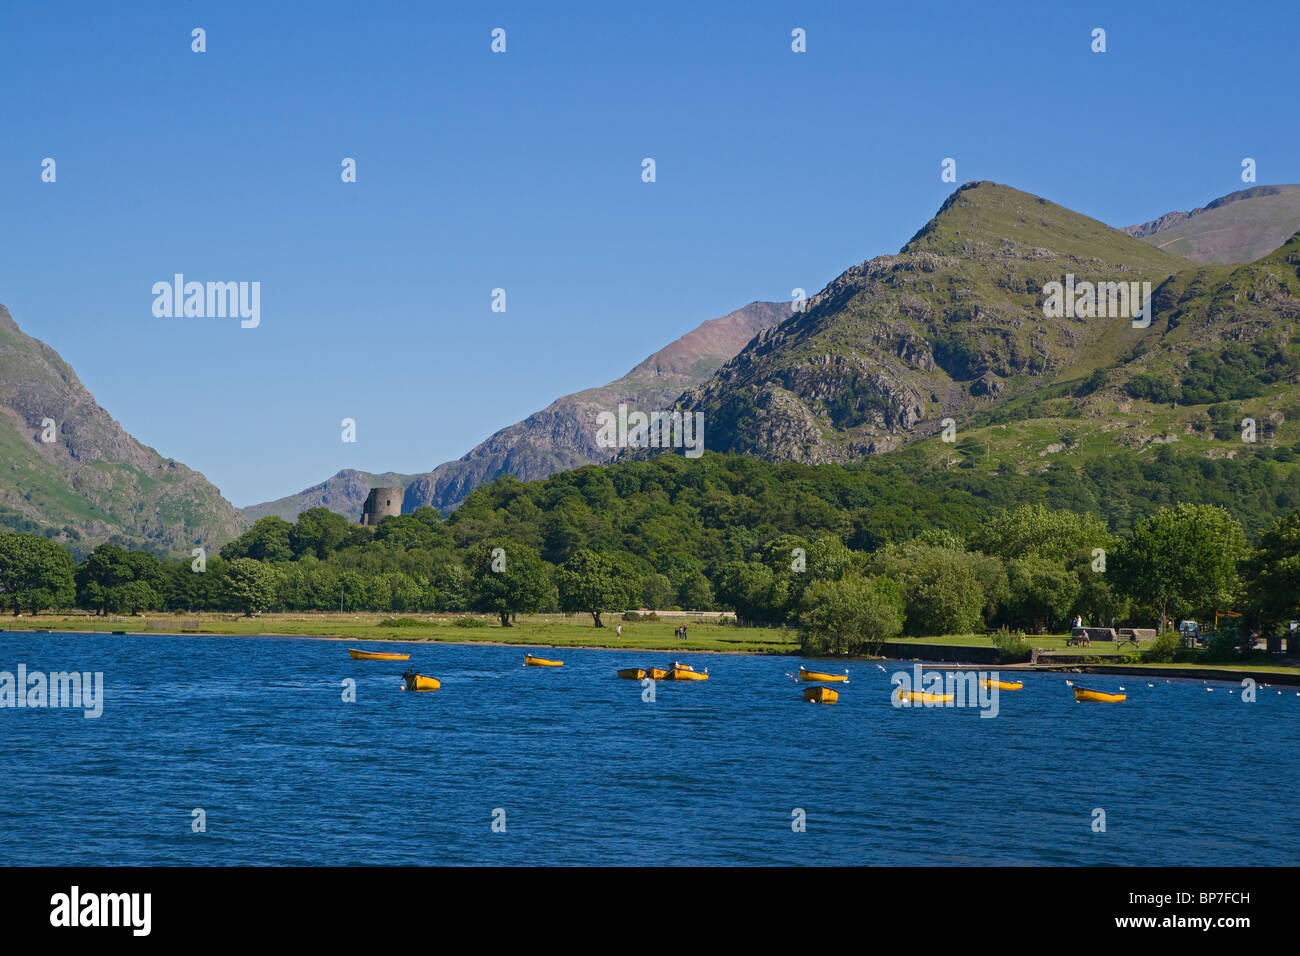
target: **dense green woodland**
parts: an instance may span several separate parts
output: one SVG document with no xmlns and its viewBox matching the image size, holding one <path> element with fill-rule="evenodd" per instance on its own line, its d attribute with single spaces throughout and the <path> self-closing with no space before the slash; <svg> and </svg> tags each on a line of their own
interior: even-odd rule
<svg viewBox="0 0 1300 956">
<path fill-rule="evenodd" d="M 448 519 L 429 508 L 361 528 L 320 507 L 301 514 L 295 524 L 269 516 L 205 559 L 163 560 L 106 543 L 75 564 L 71 554 L 39 534 L 0 533 L 0 605 L 15 613 L 74 606 L 106 614 L 164 610 L 285 610 L 476 611 L 495 614 L 507 625 L 514 613 L 559 610 L 587 613 L 599 627 L 602 614 L 634 607 L 734 610 L 740 622 L 797 625 L 815 650 L 850 651 L 897 634 L 934 635 L 1001 627 L 1060 631 L 1078 613 L 1089 623 L 1151 625 L 1164 619 L 1211 616 L 1216 608 L 1244 609 L 1250 625 L 1275 630 L 1300 611 L 1300 476 L 1264 451 L 1233 460 L 1181 457 L 1166 448 L 1144 455 L 1129 451 L 1032 476 L 959 467 L 943 470 L 899 454 L 845 467 L 773 464 L 738 456 L 672 456 L 581 469 L 527 484 L 506 477 L 476 491 Z"/>
</svg>

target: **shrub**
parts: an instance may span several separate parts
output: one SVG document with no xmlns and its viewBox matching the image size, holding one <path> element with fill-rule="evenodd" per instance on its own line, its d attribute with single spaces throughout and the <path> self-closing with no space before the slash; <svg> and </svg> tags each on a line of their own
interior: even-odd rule
<svg viewBox="0 0 1300 956">
<path fill-rule="evenodd" d="M 376 626 L 385 628 L 392 627 L 404 627 L 419 626 L 425 623 L 418 619 L 407 617 L 386 617 L 378 622 Z"/>
<path fill-rule="evenodd" d="M 1004 663 L 1016 663 L 1028 661 L 1032 655 L 1032 649 L 1021 630 L 1011 631 L 1004 626 L 999 631 L 992 635 L 992 642 L 999 652 L 999 662 Z"/>
<path fill-rule="evenodd" d="M 469 628 L 482 627 L 489 627 L 488 622 L 482 618 L 466 616 L 461 616 L 456 618 L 452 622 L 453 626 Z"/>
<path fill-rule="evenodd" d="M 1163 633 L 1157 637 L 1149 648 L 1142 653 L 1143 660 L 1154 663 L 1169 663 L 1174 661 L 1182 647 L 1182 638 L 1179 632 L 1170 630 Z"/>
</svg>

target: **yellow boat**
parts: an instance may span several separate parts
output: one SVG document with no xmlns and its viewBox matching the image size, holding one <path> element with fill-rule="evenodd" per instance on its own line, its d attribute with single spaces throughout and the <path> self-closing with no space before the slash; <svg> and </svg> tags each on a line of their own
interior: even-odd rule
<svg viewBox="0 0 1300 956">
<path fill-rule="evenodd" d="M 678 662 L 674 662 L 671 669 L 675 669 L 689 671 L 694 671 L 695 669 L 692 665 L 684 664 Z"/>
<path fill-rule="evenodd" d="M 938 694 L 927 692 L 897 689 L 895 693 L 900 700 L 909 701 L 913 703 L 944 703 L 952 701 L 954 695 L 950 694 Z"/>
<path fill-rule="evenodd" d="M 617 676 L 621 678 L 637 680 L 644 679 L 647 675 L 647 670 L 638 668 L 630 668 L 617 671 Z"/>
<path fill-rule="evenodd" d="M 1075 686 L 1074 691 L 1076 702 L 1122 702 L 1126 700 L 1126 694 L 1116 694 L 1097 691 Z"/>
<path fill-rule="evenodd" d="M 558 667 L 563 665 L 563 661 L 552 660 L 526 655 L 525 660 L 525 666 L 532 666 Z"/>
<path fill-rule="evenodd" d="M 818 686 L 811 686 L 803 689 L 803 694 L 804 700 L 808 702 L 825 703 L 834 703 L 838 701 L 838 691 L 826 687 Z"/>
<path fill-rule="evenodd" d="M 670 672 L 670 669 L 657 668 L 649 668 L 646 675 L 653 680 L 667 680 Z"/>
<path fill-rule="evenodd" d="M 837 675 L 826 673 L 808 670 L 800 666 L 799 673 L 800 680 L 807 682 L 848 682 L 848 677 L 847 673 Z"/>
<path fill-rule="evenodd" d="M 413 691 L 431 691 L 440 689 L 440 682 L 438 679 L 419 674 L 408 670 L 403 676 L 405 683 L 407 689 Z"/>
<path fill-rule="evenodd" d="M 998 680 L 989 678 L 984 680 L 984 686 L 987 689 L 1012 690 L 1019 690 L 1023 688 L 1023 683 Z"/>
<path fill-rule="evenodd" d="M 358 650 L 349 648 L 348 652 L 352 659 L 359 660 L 370 660 L 403 661 L 408 660 L 410 655 L 390 652 L 374 652 Z"/>
<path fill-rule="evenodd" d="M 675 668 L 669 671 L 666 679 L 676 681 L 703 681 L 709 678 L 707 672 L 701 673 L 681 668 Z"/>
</svg>

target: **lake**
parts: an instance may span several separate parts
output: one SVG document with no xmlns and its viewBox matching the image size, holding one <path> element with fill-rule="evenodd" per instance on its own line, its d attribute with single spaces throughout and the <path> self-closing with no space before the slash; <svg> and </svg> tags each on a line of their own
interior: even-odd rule
<svg viewBox="0 0 1300 956">
<path fill-rule="evenodd" d="M 888 674 L 912 669 L 904 662 L 852 662 L 837 705 L 807 704 L 791 677 L 799 658 L 564 649 L 539 653 L 565 660 L 563 668 L 523 668 L 523 648 L 156 635 L 71 635 L 0 633 L 0 672 L 103 672 L 103 715 L 88 720 L 81 709 L 0 708 L 0 865 L 339 865 L 366 864 L 587 865 L 1093 865 L 1293 865 L 1297 863 L 1300 703 L 1295 687 L 1259 688 L 1257 702 L 1243 703 L 1239 684 L 1076 674 L 1086 686 L 1129 693 L 1124 704 L 1076 704 L 1063 676 L 1026 674 L 1022 691 L 1000 693 L 998 717 L 987 720 L 974 708 L 894 708 Z M 618 667 L 661 666 L 674 658 L 711 672 L 706 683 L 659 682 L 649 703 L 639 682 L 615 678 Z M 441 679 L 443 689 L 426 694 L 398 690 L 407 666 Z M 346 647 L 410 651 L 410 663 L 352 661 Z M 206 832 L 192 833 L 195 809 L 203 810 Z M 355 703 L 342 700 L 347 678 L 355 679 Z M 1105 832 L 1094 832 L 1094 810 L 1105 811 Z M 798 810 L 806 816 L 806 830 L 794 832 Z"/>
</svg>

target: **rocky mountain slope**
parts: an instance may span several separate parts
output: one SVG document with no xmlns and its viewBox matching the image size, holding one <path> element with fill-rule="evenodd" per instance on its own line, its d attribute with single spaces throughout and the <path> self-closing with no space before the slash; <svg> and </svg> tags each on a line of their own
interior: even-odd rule
<svg viewBox="0 0 1300 956">
<path fill-rule="evenodd" d="M 23 333 L 6 309 L 0 305 L 0 528 L 44 531 L 79 552 L 105 539 L 161 553 L 188 553 L 194 545 L 217 546 L 241 532 L 244 523 L 231 504 L 203 476 L 135 441 L 94 399 L 71 369 L 51 347 Z"/>
<path fill-rule="evenodd" d="M 1047 201 L 1001 185 L 981 182 L 960 187 L 897 256 L 883 256 L 846 271 L 811 301 L 809 310 L 756 338 L 708 382 L 685 391 L 678 405 L 705 413 L 707 449 L 777 460 L 842 463 L 907 446 L 923 446 L 937 463 L 1030 469 L 1050 466 L 1046 457 L 1072 449 L 1104 453 L 1117 442 L 1136 447 L 1182 441 L 1209 457 L 1235 455 L 1231 423 L 1252 416 L 1264 441 L 1276 442 L 1300 412 L 1300 353 L 1292 343 L 1292 324 L 1300 311 L 1300 240 L 1295 238 L 1256 263 L 1239 266 L 1201 266 Z M 1151 282 L 1151 325 L 1136 329 L 1130 316 L 1049 318 L 1044 312 L 1047 285 L 1071 275 L 1079 282 Z M 953 442 L 943 441 L 944 420 L 951 420 Z"/>
<path fill-rule="evenodd" d="M 1255 186 L 1230 194 L 1188 212 L 1175 211 L 1143 224 L 1125 227 L 1122 231 L 1147 241 L 1164 250 L 1194 261 L 1212 264 L 1248 263 L 1263 257 L 1279 247 L 1300 229 L 1300 185 Z"/>
<path fill-rule="evenodd" d="M 705 380 L 761 330 L 772 327 L 791 313 L 789 303 L 754 302 L 725 316 L 705 322 L 647 358 L 615 382 L 561 397 L 540 411 L 493 434 L 460 459 L 440 465 L 429 473 L 413 476 L 344 471 L 321 484 L 292 496 L 241 509 L 249 521 L 270 513 L 292 520 L 307 507 L 323 506 L 356 520 L 370 484 L 406 487 L 403 512 L 430 505 L 445 513 L 455 508 L 469 491 L 506 473 L 526 481 L 589 464 L 611 460 L 611 450 L 597 447 L 595 417 L 600 411 L 616 411 L 620 402 L 652 411 L 668 408 L 683 389 Z"/>
</svg>

